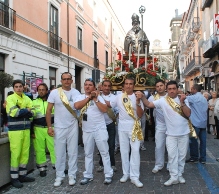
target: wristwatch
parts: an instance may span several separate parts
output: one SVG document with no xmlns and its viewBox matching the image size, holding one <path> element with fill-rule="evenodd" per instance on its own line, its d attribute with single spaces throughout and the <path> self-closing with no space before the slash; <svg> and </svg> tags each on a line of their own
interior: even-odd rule
<svg viewBox="0 0 219 194">
<path fill-rule="evenodd" d="M 141 103 L 139 103 L 135 105 L 137 105 L 137 106 L 141 107 Z"/>
<path fill-rule="evenodd" d="M 99 102 L 98 98 L 95 102 L 95 103 Z"/>
</svg>

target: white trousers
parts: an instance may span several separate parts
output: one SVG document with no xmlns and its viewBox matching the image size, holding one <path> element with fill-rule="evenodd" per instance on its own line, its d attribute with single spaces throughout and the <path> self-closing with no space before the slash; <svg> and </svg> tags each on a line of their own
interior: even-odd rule
<svg viewBox="0 0 219 194">
<path fill-rule="evenodd" d="M 140 141 L 137 140 L 137 139 L 133 142 L 131 138 L 133 132 L 119 131 L 120 149 L 122 164 L 123 174 L 126 175 L 130 176 L 131 181 L 132 180 L 136 180 L 139 179 L 140 173 Z M 130 148 L 131 146 L 131 154 L 130 159 L 129 161 L 129 156 Z"/>
<path fill-rule="evenodd" d="M 164 167 L 165 157 L 165 153 L 166 137 L 166 126 L 164 125 L 156 125 L 155 130 L 156 128 L 155 137 L 155 145 L 156 143 L 155 150 L 155 168 L 160 170 L 161 169 Z"/>
<path fill-rule="evenodd" d="M 184 169 L 185 161 L 189 143 L 189 134 L 181 136 L 171 136 L 167 135 L 166 142 L 167 149 L 168 153 L 168 159 L 170 176 L 175 180 L 178 180 L 178 177 L 183 175 Z"/>
<path fill-rule="evenodd" d="M 68 176 L 72 176 L 76 178 L 77 167 L 78 147 L 78 123 L 77 121 L 72 125 L 67 128 L 54 128 L 55 135 L 54 138 L 55 147 L 56 161 L 55 168 L 56 166 L 56 177 L 64 178 L 65 176 L 64 169 L 65 171 L 66 165 L 66 147 L 67 145 L 68 163 Z"/>
<path fill-rule="evenodd" d="M 146 122 L 146 117 L 145 112 L 141 118 L 141 127 L 143 135 L 143 140 L 141 141 L 141 145 L 144 145 L 145 132 Z"/>
<path fill-rule="evenodd" d="M 93 178 L 93 157 L 95 142 L 102 158 L 104 169 L 105 178 L 106 177 L 112 177 L 113 175 L 113 169 L 111 168 L 111 164 L 109 154 L 108 137 L 108 133 L 106 129 L 99 129 L 99 130 L 92 132 L 84 132 L 83 130 L 83 139 L 85 155 L 85 170 L 83 174 L 84 177 L 89 178 Z"/>
<path fill-rule="evenodd" d="M 115 127 L 116 131 L 115 140 L 115 149 L 119 148 L 120 147 L 119 140 L 118 127 L 119 122 L 119 118 L 117 116 L 116 120 L 116 124 Z"/>
</svg>

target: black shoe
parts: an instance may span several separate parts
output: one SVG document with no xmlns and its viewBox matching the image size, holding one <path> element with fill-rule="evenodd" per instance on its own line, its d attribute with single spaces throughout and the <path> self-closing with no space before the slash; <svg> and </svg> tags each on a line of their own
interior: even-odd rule
<svg viewBox="0 0 219 194">
<path fill-rule="evenodd" d="M 26 182 L 34 182 L 35 180 L 35 178 L 25 176 L 21 176 L 20 175 L 19 180 L 21 183 Z"/>
<path fill-rule="evenodd" d="M 20 179 L 12 179 L 11 182 L 12 186 L 16 188 L 22 188 L 23 186 L 23 184 L 18 180 Z"/>
<path fill-rule="evenodd" d="M 215 139 L 219 139 L 218 137 L 213 138 Z"/>
<path fill-rule="evenodd" d="M 68 174 L 68 170 L 66 168 L 64 171 L 65 174 Z"/>
<path fill-rule="evenodd" d="M 45 177 L 47 174 L 45 169 L 44 171 L 40 171 L 40 177 Z"/>
<path fill-rule="evenodd" d="M 187 160 L 186 159 L 186 163 L 198 163 L 198 160 L 196 160 L 191 158 Z"/>
</svg>

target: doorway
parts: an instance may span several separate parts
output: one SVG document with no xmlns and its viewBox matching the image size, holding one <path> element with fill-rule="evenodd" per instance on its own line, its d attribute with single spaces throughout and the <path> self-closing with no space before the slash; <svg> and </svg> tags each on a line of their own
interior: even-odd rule
<svg viewBox="0 0 219 194">
<path fill-rule="evenodd" d="M 81 91 L 81 72 L 82 68 L 76 65 L 75 66 L 75 87 L 80 93 Z"/>
</svg>

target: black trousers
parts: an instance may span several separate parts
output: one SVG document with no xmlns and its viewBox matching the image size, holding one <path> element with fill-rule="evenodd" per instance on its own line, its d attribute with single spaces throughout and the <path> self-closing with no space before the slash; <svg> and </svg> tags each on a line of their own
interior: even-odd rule
<svg viewBox="0 0 219 194">
<path fill-rule="evenodd" d="M 109 151 L 111 166 L 115 166 L 115 159 L 114 155 L 115 147 L 115 137 L 116 133 L 115 124 L 114 122 L 110 123 L 112 124 L 106 125 L 108 133 L 109 139 L 108 138 Z M 103 166 L 103 164 L 102 159 L 100 154 L 100 156 L 99 165 L 102 166 Z"/>
</svg>

